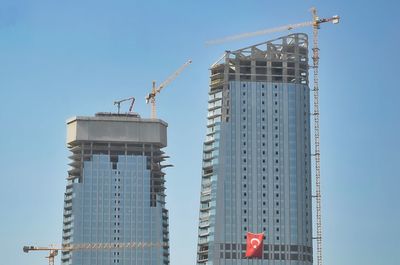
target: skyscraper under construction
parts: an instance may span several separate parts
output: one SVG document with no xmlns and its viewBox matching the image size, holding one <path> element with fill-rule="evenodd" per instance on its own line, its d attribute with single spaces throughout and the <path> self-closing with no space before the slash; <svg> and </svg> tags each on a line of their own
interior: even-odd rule
<svg viewBox="0 0 400 265">
<path fill-rule="evenodd" d="M 67 120 L 67 142 L 68 148 L 71 153 L 71 168 L 68 172 L 64 206 L 63 233 L 63 246 L 72 247 L 72 251 L 64 251 L 61 258 L 62 264 L 81 265 L 85 264 L 162 265 L 169 265 L 169 257 L 168 212 L 165 207 L 164 176 L 161 163 L 166 157 L 162 150 L 167 144 L 167 124 L 161 120 L 153 119 L 142 119 L 136 114 L 122 114 L 100 113 L 93 117 L 75 117 Z"/>
<path fill-rule="evenodd" d="M 227 51 L 222 59 L 211 66 L 211 80 L 209 93 L 207 133 L 204 144 L 201 189 L 201 199 L 199 219 L 197 259 L 197 265 L 264 264 L 272 265 L 299 264 L 312 264 L 312 231 L 310 133 L 310 97 L 308 83 L 308 36 L 300 33 L 290 35 L 234 51 Z M 246 232 L 261 233 L 265 235 L 262 259 L 245 259 Z"/>
</svg>

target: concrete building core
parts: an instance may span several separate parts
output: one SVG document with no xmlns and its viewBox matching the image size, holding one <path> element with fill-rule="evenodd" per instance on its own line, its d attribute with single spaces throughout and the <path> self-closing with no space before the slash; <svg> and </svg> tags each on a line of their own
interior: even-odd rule
<svg viewBox="0 0 400 265">
<path fill-rule="evenodd" d="M 165 207 L 164 178 L 165 174 L 161 169 L 167 166 L 161 164 L 166 157 L 161 149 L 167 146 L 167 124 L 160 120 L 141 119 L 137 114 L 123 114 L 99 113 L 94 117 L 75 117 L 67 120 L 67 145 L 71 154 L 65 196 L 63 227 L 63 245 L 68 246 L 96 244 L 103 245 L 111 243 L 115 248 L 97 248 L 68 251 L 62 253 L 62 264 L 80 265 L 87 264 L 135 264 L 152 265 L 169 264 L 169 247 L 168 212 Z M 124 248 L 116 247 L 128 243 L 140 247 Z"/>
<path fill-rule="evenodd" d="M 204 143 L 198 236 L 197 265 L 237 265 L 241 264 L 286 265 L 312 265 L 312 247 L 310 129 L 310 96 L 308 84 L 308 36 L 300 33 L 286 36 L 234 51 L 227 51 L 223 58 L 211 66 L 208 112 L 207 133 Z M 264 233 L 263 255 L 261 259 L 245 259 L 246 239 L 246 232 Z"/>
</svg>

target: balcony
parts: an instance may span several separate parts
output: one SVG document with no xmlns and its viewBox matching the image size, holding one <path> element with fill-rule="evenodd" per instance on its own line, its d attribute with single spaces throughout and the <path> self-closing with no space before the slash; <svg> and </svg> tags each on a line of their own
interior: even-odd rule
<svg viewBox="0 0 400 265">
<path fill-rule="evenodd" d="M 207 194 L 209 195 L 202 195 L 201 197 L 201 201 L 202 203 L 205 202 L 211 201 L 211 194 Z"/>
<path fill-rule="evenodd" d="M 208 219 L 210 215 L 208 211 L 206 212 L 201 212 L 200 215 L 200 219 L 204 219 L 202 220 L 207 219 Z"/>
<path fill-rule="evenodd" d="M 209 234 L 210 233 L 208 228 L 206 229 L 200 229 L 199 234 L 200 237 L 208 236 Z"/>
<path fill-rule="evenodd" d="M 206 221 L 201 221 L 199 225 L 199 228 L 204 228 L 210 226 L 210 224 L 208 220 Z"/>
</svg>

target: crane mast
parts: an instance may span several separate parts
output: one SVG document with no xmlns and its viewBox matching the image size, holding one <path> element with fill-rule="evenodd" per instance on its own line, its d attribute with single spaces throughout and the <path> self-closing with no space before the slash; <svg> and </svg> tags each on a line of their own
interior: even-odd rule
<svg viewBox="0 0 400 265">
<path fill-rule="evenodd" d="M 268 29 L 261 30 L 259 31 L 240 34 L 206 42 L 206 44 L 218 44 L 230 41 L 267 34 L 275 32 L 290 30 L 297 28 L 309 26 L 313 26 L 313 49 L 312 47 L 313 55 L 312 57 L 313 63 L 312 67 L 314 72 L 313 81 L 313 100 L 314 134 L 314 142 L 315 172 L 315 185 L 316 185 L 314 198 L 316 199 L 316 236 L 312 238 L 316 240 L 317 250 L 317 265 L 322 265 L 322 230 L 321 197 L 321 187 L 320 164 L 320 137 L 319 114 L 319 59 L 318 36 L 318 31 L 321 23 L 331 22 L 338 25 L 340 17 L 336 15 L 329 18 L 319 18 L 317 15 L 317 9 L 313 7 L 311 9 L 313 20 L 305 22 L 294 24 Z"/>
<path fill-rule="evenodd" d="M 146 104 L 151 103 L 151 117 L 152 119 L 156 119 L 156 101 L 155 99 L 157 94 L 161 92 L 161 90 L 174 80 L 186 67 L 192 63 L 192 60 L 189 60 L 184 64 L 177 70 L 164 81 L 157 87 L 156 88 L 156 83 L 154 80 L 152 83 L 152 89 L 150 93 L 146 96 Z"/>
<path fill-rule="evenodd" d="M 315 168 L 315 174 L 316 188 L 315 192 L 316 206 L 316 226 L 317 230 L 315 239 L 317 244 L 317 265 L 322 265 L 322 224 L 321 197 L 320 174 L 320 137 L 319 114 L 319 59 L 318 36 L 318 31 L 320 22 L 318 20 L 317 12 L 316 8 L 312 8 L 311 10 L 313 17 L 313 58 L 313 69 L 314 73 L 313 78 L 313 91 L 314 97 L 313 101 L 314 105 L 314 111 L 313 115 L 314 119 L 314 146 Z"/>
</svg>

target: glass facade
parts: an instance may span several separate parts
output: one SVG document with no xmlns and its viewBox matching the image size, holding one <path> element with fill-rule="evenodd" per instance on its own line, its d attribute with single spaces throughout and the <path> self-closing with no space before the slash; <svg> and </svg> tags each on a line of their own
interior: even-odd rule
<svg viewBox="0 0 400 265">
<path fill-rule="evenodd" d="M 62 264 L 78 265 L 83 264 L 148 264 L 152 265 L 169 264 L 168 233 L 168 212 L 165 208 L 164 181 L 164 174 L 161 170 L 163 166 L 159 163 L 164 160 L 160 144 L 155 144 L 111 142 L 99 142 L 87 140 L 69 143 L 69 148 L 72 153 L 67 187 L 65 195 L 63 237 L 63 245 L 77 247 L 71 251 L 62 252 Z"/>
<path fill-rule="evenodd" d="M 215 265 L 246 264 L 312 264 L 310 141 L 310 121 L 307 52 L 307 36 L 303 34 L 293 34 L 274 41 L 227 53 L 222 63 L 214 64 L 211 70 L 211 80 L 209 97 L 207 134 L 204 149 L 197 264 Z M 246 232 L 265 233 L 263 258 L 257 261 L 245 259 Z"/>
</svg>

